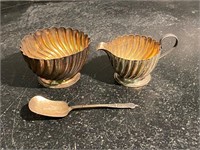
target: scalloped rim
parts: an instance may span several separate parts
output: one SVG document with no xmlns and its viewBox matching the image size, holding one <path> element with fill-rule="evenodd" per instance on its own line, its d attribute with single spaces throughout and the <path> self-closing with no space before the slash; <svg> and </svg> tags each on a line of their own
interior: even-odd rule
<svg viewBox="0 0 200 150">
<path fill-rule="evenodd" d="M 160 55 L 162 47 L 161 49 L 161 45 L 160 42 L 159 42 L 152 38 L 152 36 L 149 36 L 137 34 L 123 34 L 125 35 L 117 36 L 117 37 L 113 39 L 108 41 L 109 42 L 102 42 L 105 43 L 107 45 L 108 44 L 115 40 L 119 39 L 120 38 L 126 37 L 129 36 L 127 37 L 132 36 L 138 36 L 143 37 L 150 38 L 154 41 L 159 44 L 160 48 L 159 47 L 158 53 L 151 57 L 147 59 L 128 59 L 121 57 L 117 56 L 114 54 L 109 51 L 111 50 L 106 50 L 105 48 L 105 50 L 109 52 L 116 57 L 121 58 L 125 60 L 132 61 L 137 61 L 146 60 L 144 61 L 149 60 L 158 55 Z"/>
<path fill-rule="evenodd" d="M 32 59 L 39 60 L 54 60 L 63 58 L 73 56 L 71 55 L 75 55 L 85 50 L 90 46 L 91 40 L 88 34 L 82 31 L 75 28 L 69 27 L 60 26 L 58 27 L 53 26 L 49 27 L 46 27 L 38 29 L 37 29 L 34 31 L 30 32 L 27 34 L 21 39 L 19 48 L 23 55 L 27 56 L 27 57 Z M 22 45 L 23 40 L 27 37 L 31 35 L 31 36 L 35 34 L 36 32 L 45 30 L 46 29 L 53 29 L 51 28 L 55 28 L 57 29 L 61 28 L 70 29 L 74 31 L 75 30 L 79 31 L 77 32 L 82 32 L 83 34 L 87 36 L 89 41 L 87 46 L 78 52 L 75 53 L 67 56 L 59 57 L 61 58 L 46 59 L 41 59 L 33 57 L 28 56 L 29 55 L 24 54 L 24 52 L 21 47 Z"/>
</svg>

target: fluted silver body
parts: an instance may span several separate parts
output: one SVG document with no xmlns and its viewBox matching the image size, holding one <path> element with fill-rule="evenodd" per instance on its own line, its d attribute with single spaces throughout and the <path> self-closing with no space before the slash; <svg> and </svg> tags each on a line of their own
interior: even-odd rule
<svg viewBox="0 0 200 150">
<path fill-rule="evenodd" d="M 136 87 L 145 85 L 146 84 L 150 81 L 150 77 L 144 82 L 140 82 L 143 80 L 148 76 L 149 76 L 152 71 L 155 67 L 160 57 L 160 43 L 156 41 L 149 37 L 137 35 L 126 35 L 117 38 L 107 43 L 103 42 L 99 44 L 98 49 L 104 50 L 106 52 L 115 71 L 115 76 L 114 76 L 117 81 L 126 86 Z"/>
<path fill-rule="evenodd" d="M 117 57 L 113 55 L 109 52 L 107 52 L 108 55 L 111 63 L 116 72 L 121 78 L 128 79 L 136 80 L 137 79 L 142 79 L 151 73 L 152 71 L 155 67 L 159 59 L 159 55 L 156 56 L 151 59 L 145 60 L 126 60 L 122 58 Z"/>
<path fill-rule="evenodd" d="M 58 81 L 58 83 L 71 78 L 79 72 L 84 64 L 87 57 L 88 52 L 88 48 L 90 40 L 87 34 L 84 33 L 75 29 L 61 27 L 59 28 L 51 27 L 53 28 L 48 28 L 37 31 L 28 35 L 23 38 L 21 44 L 21 48 L 20 48 L 25 60 L 27 63 L 30 69 L 40 77 L 46 80 L 53 80 Z"/>
</svg>

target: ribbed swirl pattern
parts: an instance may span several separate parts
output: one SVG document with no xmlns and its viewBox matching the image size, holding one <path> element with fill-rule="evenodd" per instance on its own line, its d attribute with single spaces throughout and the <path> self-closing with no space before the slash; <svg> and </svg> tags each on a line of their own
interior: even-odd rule
<svg viewBox="0 0 200 150">
<path fill-rule="evenodd" d="M 25 60 L 28 64 L 30 69 L 39 76 L 45 79 L 50 80 L 62 80 L 66 79 L 71 78 L 78 73 L 84 64 L 87 57 L 88 51 L 89 42 L 90 40 L 87 35 L 82 32 L 68 28 L 67 29 L 62 27 L 58 28 L 52 27 L 54 28 L 49 28 L 41 30 L 31 34 L 24 37 L 21 44 L 21 51 L 23 55 Z"/>
<path fill-rule="evenodd" d="M 137 61 L 126 60 L 115 56 L 108 52 L 107 52 L 112 65 L 115 70 L 116 74 L 117 72 L 119 76 L 125 79 L 131 79 L 135 80 L 138 79 L 142 79 L 151 73 L 151 72 L 155 67 L 159 59 L 159 55 L 156 56 L 151 59 L 147 60 L 135 60 Z"/>
<path fill-rule="evenodd" d="M 143 36 L 135 35 L 129 35 L 127 36 L 123 36 L 116 39 L 104 45 L 105 51 L 108 55 L 111 63 L 115 71 L 121 78 L 128 79 L 136 80 L 138 79 L 142 79 L 151 73 L 151 72 L 155 67 L 159 59 L 160 55 L 160 44 L 154 40 L 152 38 Z"/>
</svg>

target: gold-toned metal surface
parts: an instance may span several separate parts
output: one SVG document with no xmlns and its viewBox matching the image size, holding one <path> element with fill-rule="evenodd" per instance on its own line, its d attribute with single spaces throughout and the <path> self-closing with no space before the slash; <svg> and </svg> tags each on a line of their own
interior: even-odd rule
<svg viewBox="0 0 200 150">
<path fill-rule="evenodd" d="M 42 78 L 38 77 L 38 82 L 45 87 L 56 88 L 64 88 L 69 87 L 77 82 L 80 78 L 81 74 L 79 73 L 78 73 L 70 79 L 58 81 L 47 80 Z"/>
<path fill-rule="evenodd" d="M 38 30 L 34 33 L 27 35 L 22 39 L 20 49 L 24 58 L 28 65 L 31 70 L 39 76 L 39 81 L 43 86 L 51 88 L 61 88 L 68 87 L 77 82 L 80 77 L 79 71 L 80 71 L 86 60 L 88 53 L 88 48 L 90 41 L 90 39 L 87 34 L 84 33 L 75 29 L 62 27 L 58 28 L 53 27 L 51 28 L 47 28 Z"/>
<path fill-rule="evenodd" d="M 150 37 L 139 35 L 127 35 L 118 37 L 115 39 L 107 43 L 103 42 L 102 42 L 98 45 L 97 50 L 104 50 L 107 54 L 112 65 L 115 71 L 114 77 L 117 82 L 125 86 L 137 88 L 145 85 L 148 84 L 151 79 L 150 73 L 152 72 L 160 58 L 166 55 L 174 49 L 178 44 L 178 39 L 175 35 L 171 34 L 167 34 L 158 42 L 156 41 Z M 162 41 L 169 37 L 173 37 L 176 41 L 173 47 L 168 51 L 162 54 L 161 55 L 161 51 Z"/>
<path fill-rule="evenodd" d="M 69 106 L 66 102 L 62 101 L 55 101 L 47 99 L 41 96 L 35 96 L 29 101 L 28 105 L 29 109 L 33 112 L 37 114 L 44 115 L 42 116 L 57 117 L 64 117 L 68 115 L 70 111 L 74 109 L 97 108 L 107 107 L 110 108 L 122 108 L 124 109 L 128 108 L 132 109 L 139 106 L 133 103 L 124 103 L 106 104 L 99 104 L 81 105 Z"/>
</svg>

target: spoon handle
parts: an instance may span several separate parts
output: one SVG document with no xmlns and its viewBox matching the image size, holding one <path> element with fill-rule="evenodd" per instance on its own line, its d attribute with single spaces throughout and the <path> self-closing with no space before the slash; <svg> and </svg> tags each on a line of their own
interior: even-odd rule
<svg viewBox="0 0 200 150">
<path fill-rule="evenodd" d="M 79 105 L 71 106 L 72 109 L 76 109 L 89 108 L 100 108 L 104 107 L 111 108 L 130 108 L 132 109 L 139 106 L 133 103 L 116 103 L 114 104 L 97 104 L 83 105 Z"/>
</svg>

